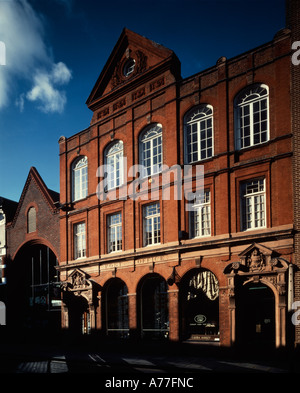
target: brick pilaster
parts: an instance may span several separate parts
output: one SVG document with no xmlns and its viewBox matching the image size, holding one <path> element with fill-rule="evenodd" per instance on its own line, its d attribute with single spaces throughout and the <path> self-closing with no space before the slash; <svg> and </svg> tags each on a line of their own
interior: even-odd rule
<svg viewBox="0 0 300 393">
<path fill-rule="evenodd" d="M 291 61 L 291 99 L 292 121 L 293 145 L 293 181 L 294 203 L 294 222 L 295 236 L 294 240 L 295 250 L 295 263 L 300 269 L 300 65 L 293 65 Z M 300 41 L 300 0 L 286 0 L 286 21 L 287 27 L 291 29 L 291 42 Z M 300 271 L 298 268 L 295 273 L 295 293 L 295 301 L 300 301 Z M 295 327 L 295 345 L 300 346 L 300 325 Z"/>
</svg>

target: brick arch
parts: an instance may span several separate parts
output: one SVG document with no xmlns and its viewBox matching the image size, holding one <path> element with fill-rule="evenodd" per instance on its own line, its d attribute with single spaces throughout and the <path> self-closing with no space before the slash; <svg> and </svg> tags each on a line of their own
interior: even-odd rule
<svg viewBox="0 0 300 393">
<path fill-rule="evenodd" d="M 16 251 L 15 252 L 12 258 L 12 260 L 13 262 L 16 258 L 18 254 L 24 247 L 36 245 L 43 245 L 49 248 L 53 253 L 58 261 L 59 261 L 59 255 L 57 251 L 50 242 L 46 239 L 40 237 L 36 237 L 36 238 L 29 240 L 27 240 L 20 244 Z"/>
<path fill-rule="evenodd" d="M 224 280 L 223 276 L 219 276 L 223 273 L 220 273 L 219 269 L 213 264 L 208 265 L 203 262 L 200 267 L 195 266 L 195 264 L 182 267 L 182 266 L 176 268 L 176 270 L 179 276 L 180 276 L 180 280 L 177 281 L 180 286 L 180 282 L 193 270 L 207 270 L 214 274 L 218 280 L 219 284 Z"/>
<path fill-rule="evenodd" d="M 135 292 L 138 293 L 138 292 L 143 284 L 143 283 L 147 278 L 152 277 L 156 277 L 154 276 L 160 277 L 166 281 L 167 284 L 167 278 L 169 277 L 165 277 L 161 272 L 150 272 L 148 271 L 137 278 L 135 285 Z"/>
</svg>

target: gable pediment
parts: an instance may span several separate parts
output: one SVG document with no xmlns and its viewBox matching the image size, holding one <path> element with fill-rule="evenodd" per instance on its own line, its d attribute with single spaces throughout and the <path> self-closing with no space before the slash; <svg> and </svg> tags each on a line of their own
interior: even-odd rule
<svg viewBox="0 0 300 393">
<path fill-rule="evenodd" d="M 117 89 L 130 83 L 140 76 L 171 60 L 179 62 L 173 51 L 167 48 L 133 32 L 125 28 L 122 33 L 103 69 L 99 77 L 86 102 L 87 106 L 91 109 L 96 102 L 103 97 L 111 93 Z"/>
<path fill-rule="evenodd" d="M 272 272 L 279 269 L 287 269 L 288 264 L 283 258 L 279 257 L 278 253 L 271 249 L 267 247 L 257 243 L 253 243 L 242 252 L 239 255 L 239 261 L 230 263 L 224 270 L 225 275 L 233 271 L 254 274 L 265 272 Z"/>
<path fill-rule="evenodd" d="M 14 217 L 12 221 L 12 226 L 14 226 L 17 220 L 21 210 L 26 210 L 27 206 L 33 202 L 38 202 L 34 199 L 40 198 L 45 202 L 51 212 L 56 212 L 58 208 L 55 204 L 59 202 L 59 194 L 53 191 L 48 189 L 40 175 L 35 167 L 31 167 L 20 198 Z M 39 192 L 33 200 L 30 192 L 32 188 L 37 189 Z"/>
</svg>

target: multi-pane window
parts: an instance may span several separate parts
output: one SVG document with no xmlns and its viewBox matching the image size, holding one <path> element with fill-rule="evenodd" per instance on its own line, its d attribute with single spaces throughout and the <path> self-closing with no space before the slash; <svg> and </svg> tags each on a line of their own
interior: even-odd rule
<svg viewBox="0 0 300 393">
<path fill-rule="evenodd" d="M 187 155 L 186 160 L 189 164 L 195 162 L 209 158 L 213 156 L 213 108 L 209 105 L 202 105 L 197 107 L 188 113 L 185 118 L 186 148 L 186 153 Z"/>
<path fill-rule="evenodd" d="M 242 229 L 246 230 L 266 227 L 265 195 L 265 179 L 256 179 L 243 183 L 241 186 L 241 207 Z"/>
<path fill-rule="evenodd" d="M 84 156 L 75 161 L 72 166 L 73 191 L 73 199 L 74 201 L 79 200 L 85 198 L 88 194 L 88 169 L 87 158 L 88 157 Z"/>
<path fill-rule="evenodd" d="M 158 203 L 154 203 L 156 204 L 152 204 L 144 206 L 143 211 L 144 234 L 144 246 L 156 244 L 160 243 L 160 204 Z"/>
<path fill-rule="evenodd" d="M 235 100 L 236 139 L 236 148 L 241 149 L 260 144 L 267 141 L 269 139 L 268 108 L 268 87 L 265 85 L 255 85 L 248 88 L 240 93 Z"/>
<path fill-rule="evenodd" d="M 109 147 L 105 155 L 106 163 L 107 167 L 106 168 L 106 172 L 107 190 L 109 190 L 120 186 L 123 182 L 123 141 L 118 141 Z"/>
<path fill-rule="evenodd" d="M 86 229 L 84 221 L 83 223 L 79 223 L 74 225 L 74 259 L 83 258 L 86 256 Z"/>
<path fill-rule="evenodd" d="M 117 213 L 115 214 L 109 215 L 107 219 L 108 237 L 108 252 L 112 252 L 122 250 L 122 217 L 121 213 Z"/>
<path fill-rule="evenodd" d="M 206 189 L 203 193 L 197 195 L 192 206 L 190 214 L 190 219 L 191 237 L 196 237 L 211 236 L 211 212 L 210 191 Z"/>
<path fill-rule="evenodd" d="M 143 171 L 142 176 L 145 177 L 153 175 L 161 172 L 162 164 L 162 126 L 159 124 L 154 124 L 145 130 L 142 134 L 140 140 L 140 163 L 143 167 Z"/>
</svg>

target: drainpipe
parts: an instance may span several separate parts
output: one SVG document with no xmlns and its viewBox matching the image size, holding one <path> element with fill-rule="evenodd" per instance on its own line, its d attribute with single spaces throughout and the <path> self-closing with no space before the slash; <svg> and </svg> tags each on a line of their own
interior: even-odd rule
<svg viewBox="0 0 300 393">
<path fill-rule="evenodd" d="M 291 264 L 289 264 L 288 271 L 288 312 L 290 312 L 293 310 L 294 294 L 294 288 L 293 269 L 293 265 Z"/>
</svg>

